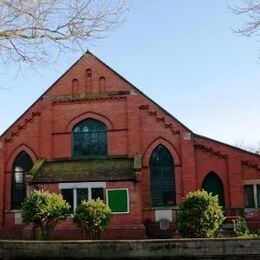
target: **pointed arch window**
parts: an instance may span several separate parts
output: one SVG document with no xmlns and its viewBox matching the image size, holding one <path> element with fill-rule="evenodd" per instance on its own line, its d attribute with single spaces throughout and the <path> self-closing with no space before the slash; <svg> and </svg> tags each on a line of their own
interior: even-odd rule
<svg viewBox="0 0 260 260">
<path fill-rule="evenodd" d="M 175 182 L 174 163 L 173 159 L 170 153 L 166 147 L 162 145 L 158 145 L 154 150 L 151 155 L 149 164 L 150 168 L 150 178 L 151 198 L 152 206 L 171 206 L 176 204 L 176 195 Z"/>
<path fill-rule="evenodd" d="M 104 155 L 107 155 L 107 127 L 103 122 L 93 119 L 87 119 L 83 121 L 74 126 L 73 131 L 73 142 L 72 140 L 73 148 L 73 156 L 77 157 L 80 156 Z"/>
<path fill-rule="evenodd" d="M 33 163 L 29 155 L 24 151 L 20 152 L 22 153 L 19 153 L 15 160 L 13 165 L 12 184 L 12 209 L 18 209 L 21 207 L 21 203 L 22 203 L 26 196 L 26 191 L 25 174 L 32 168 L 33 164 Z"/>
<path fill-rule="evenodd" d="M 202 189 L 203 189 L 208 192 L 211 192 L 213 196 L 218 195 L 219 200 L 219 204 L 224 207 L 225 203 L 224 194 L 224 190 L 223 185 L 221 180 L 217 175 L 217 174 L 213 172 L 209 172 L 207 176 L 205 178 L 202 184 Z"/>
</svg>

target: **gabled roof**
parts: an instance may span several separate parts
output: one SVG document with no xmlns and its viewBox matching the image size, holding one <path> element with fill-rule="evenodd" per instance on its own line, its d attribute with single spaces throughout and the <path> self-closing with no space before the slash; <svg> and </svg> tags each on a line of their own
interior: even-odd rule
<svg viewBox="0 0 260 260">
<path fill-rule="evenodd" d="M 192 131 L 167 111 L 140 90 L 121 75 L 114 70 L 97 57 L 88 50 L 87 51 L 86 53 L 85 53 L 71 66 L 51 85 L 32 105 L 19 117 L 14 122 L 14 123 L 9 126 L 0 136 L 0 138 L 4 136 L 10 128 L 12 128 L 19 120 L 21 118 L 39 101 L 43 99 L 43 98 L 49 90 L 53 88 L 58 81 L 62 78 L 86 56 L 86 55 L 90 55 L 95 58 L 95 59 L 106 67 L 121 79 L 129 85 L 135 90 L 141 94 L 151 102 L 161 109 L 162 111 L 174 120 L 178 122 L 182 127 L 186 128 L 186 130 L 192 133 L 194 133 Z"/>
</svg>

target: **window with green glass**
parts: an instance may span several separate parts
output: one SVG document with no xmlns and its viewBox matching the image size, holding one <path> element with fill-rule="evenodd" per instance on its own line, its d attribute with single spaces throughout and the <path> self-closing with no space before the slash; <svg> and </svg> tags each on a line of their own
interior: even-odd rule
<svg viewBox="0 0 260 260">
<path fill-rule="evenodd" d="M 129 213 L 129 200 L 128 189 L 107 189 L 107 204 L 113 213 Z"/>
<path fill-rule="evenodd" d="M 149 165 L 150 169 L 150 180 L 151 198 L 151 202 L 152 206 L 156 207 L 165 206 L 171 206 L 176 204 L 175 178 L 174 169 L 174 162 L 172 157 L 170 153 L 166 147 L 162 145 L 158 145 L 152 153 L 150 159 Z"/>
<path fill-rule="evenodd" d="M 12 182 L 12 196 L 11 205 L 12 209 L 20 209 L 22 203 L 26 196 L 26 191 L 25 174 L 32 168 L 33 164 L 33 163 L 29 155 L 24 151 L 20 152 L 22 153 L 19 153 L 15 160 L 13 165 Z"/>
<path fill-rule="evenodd" d="M 73 129 L 72 138 L 73 152 L 73 156 L 77 157 L 78 156 L 84 156 L 103 155 L 107 155 L 107 127 L 103 122 L 93 119 L 87 119 L 83 121 L 82 121 L 76 125 Z"/>
</svg>

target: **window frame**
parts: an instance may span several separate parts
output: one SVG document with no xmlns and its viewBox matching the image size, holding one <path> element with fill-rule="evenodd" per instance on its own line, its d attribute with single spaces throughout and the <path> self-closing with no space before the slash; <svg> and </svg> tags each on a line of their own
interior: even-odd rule
<svg viewBox="0 0 260 260">
<path fill-rule="evenodd" d="M 245 181 L 243 185 L 244 191 L 244 198 L 245 208 L 248 209 L 259 209 L 260 207 L 260 199 L 258 202 L 258 193 L 260 193 L 260 180 L 257 180 L 253 181 Z M 246 207 L 246 189 L 245 191 L 246 186 L 252 186 L 253 188 L 253 193 L 254 207 Z"/>
<path fill-rule="evenodd" d="M 62 194 L 62 190 L 68 189 L 72 189 L 73 199 L 73 208 L 72 212 L 74 213 L 78 205 L 77 204 L 77 190 L 80 189 L 88 189 L 88 201 L 92 199 L 92 193 L 91 195 L 92 188 L 102 188 L 104 191 L 106 188 L 106 183 L 104 182 L 82 182 L 80 183 L 59 183 L 58 187 L 61 194 Z M 106 199 L 104 196 L 104 203 Z M 105 196 L 105 191 L 104 194 Z"/>
</svg>

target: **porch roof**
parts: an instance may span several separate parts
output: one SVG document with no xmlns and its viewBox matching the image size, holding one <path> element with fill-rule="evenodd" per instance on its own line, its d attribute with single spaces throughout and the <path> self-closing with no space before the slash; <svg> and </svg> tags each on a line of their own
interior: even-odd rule
<svg viewBox="0 0 260 260">
<path fill-rule="evenodd" d="M 76 160 L 76 159 L 45 161 L 44 159 L 38 159 L 29 173 L 32 177 L 31 182 L 34 183 L 46 183 L 69 182 L 96 181 L 114 181 L 135 180 L 135 171 L 140 170 L 141 165 L 136 166 L 136 158 L 124 158 L 120 157 L 118 158 L 80 159 Z"/>
</svg>

